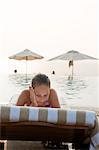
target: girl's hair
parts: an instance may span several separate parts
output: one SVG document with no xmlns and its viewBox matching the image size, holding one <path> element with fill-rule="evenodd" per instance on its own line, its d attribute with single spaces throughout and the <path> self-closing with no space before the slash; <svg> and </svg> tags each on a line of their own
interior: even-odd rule
<svg viewBox="0 0 99 150">
<path fill-rule="evenodd" d="M 32 85 L 33 89 L 37 86 L 42 85 L 42 84 L 46 85 L 50 87 L 50 79 L 48 78 L 49 77 L 44 74 L 37 74 L 37 75 L 33 77 L 32 81 Z"/>
</svg>

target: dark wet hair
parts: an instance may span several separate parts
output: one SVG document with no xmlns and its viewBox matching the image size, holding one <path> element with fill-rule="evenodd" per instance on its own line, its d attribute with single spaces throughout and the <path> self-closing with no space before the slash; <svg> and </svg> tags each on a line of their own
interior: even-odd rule
<svg viewBox="0 0 99 150">
<path fill-rule="evenodd" d="M 32 85 L 33 89 L 37 86 L 42 85 L 42 84 L 46 85 L 50 87 L 50 79 L 48 78 L 49 77 L 44 74 L 38 74 L 34 76 L 32 80 Z"/>
</svg>

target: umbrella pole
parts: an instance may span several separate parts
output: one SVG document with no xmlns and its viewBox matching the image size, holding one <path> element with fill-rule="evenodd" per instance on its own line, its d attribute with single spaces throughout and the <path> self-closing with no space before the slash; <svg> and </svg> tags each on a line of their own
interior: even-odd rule
<svg viewBox="0 0 99 150">
<path fill-rule="evenodd" d="M 73 80 L 73 68 L 74 70 L 73 65 L 73 60 L 70 60 L 69 63 L 70 75 L 68 76 L 68 80 Z"/>
<path fill-rule="evenodd" d="M 26 55 L 26 83 L 27 81 L 27 60 L 28 60 Z"/>
<path fill-rule="evenodd" d="M 72 64 L 72 74 L 71 78 L 73 79 L 73 75 L 74 67 Z"/>
</svg>

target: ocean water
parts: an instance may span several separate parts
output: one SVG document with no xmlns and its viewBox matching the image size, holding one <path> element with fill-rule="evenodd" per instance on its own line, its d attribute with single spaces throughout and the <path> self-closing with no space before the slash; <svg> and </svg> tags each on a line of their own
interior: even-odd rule
<svg viewBox="0 0 99 150">
<path fill-rule="evenodd" d="M 91 77 L 85 76 L 84 77 L 78 76 L 74 77 L 73 80 L 68 80 L 68 77 L 66 76 L 49 75 L 51 82 L 51 87 L 55 89 L 56 89 L 59 99 L 61 106 L 65 107 L 72 106 L 84 107 L 95 108 L 99 109 L 99 77 L 95 76 L 89 76 Z M 0 103 L 2 104 L 15 103 L 17 99 L 18 96 L 22 90 L 27 89 L 31 83 L 31 81 L 32 77 L 36 74 L 28 74 L 27 79 L 26 81 L 26 75 L 24 74 L 2 74 L 4 75 L 0 75 Z"/>
</svg>

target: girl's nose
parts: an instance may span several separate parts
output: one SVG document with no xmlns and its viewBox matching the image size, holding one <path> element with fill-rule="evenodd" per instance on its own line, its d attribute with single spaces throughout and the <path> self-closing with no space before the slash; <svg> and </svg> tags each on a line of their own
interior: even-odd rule
<svg viewBox="0 0 99 150">
<path fill-rule="evenodd" d="M 43 102 L 45 101 L 45 97 L 42 96 L 40 101 Z"/>
</svg>

